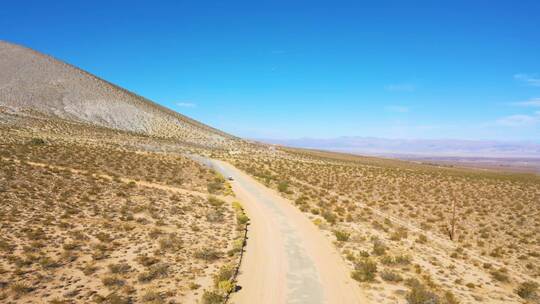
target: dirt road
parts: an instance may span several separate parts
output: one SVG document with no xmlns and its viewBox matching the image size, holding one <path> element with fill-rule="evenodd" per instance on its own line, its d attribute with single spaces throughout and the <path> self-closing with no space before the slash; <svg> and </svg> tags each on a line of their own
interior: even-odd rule
<svg viewBox="0 0 540 304">
<path fill-rule="evenodd" d="M 235 193 L 244 206 L 251 220 L 246 250 L 238 279 L 239 291 L 233 295 L 232 302 L 237 304 L 248 303 L 252 304 L 307 303 L 311 304 L 324 303 L 348 304 L 368 303 L 357 283 L 350 278 L 350 274 L 342 259 L 329 240 L 298 210 L 274 191 L 264 186 L 249 176 L 227 163 L 215 160 L 206 160 L 208 164 L 226 177 L 230 176 L 235 180 L 231 182 Z"/>
</svg>

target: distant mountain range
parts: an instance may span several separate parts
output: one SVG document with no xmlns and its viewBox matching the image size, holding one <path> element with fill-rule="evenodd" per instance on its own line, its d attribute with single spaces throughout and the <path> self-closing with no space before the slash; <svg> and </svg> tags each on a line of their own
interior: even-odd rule
<svg viewBox="0 0 540 304">
<path fill-rule="evenodd" d="M 258 139 L 262 142 L 292 147 L 315 149 L 360 154 L 379 156 L 392 156 L 396 157 L 409 156 L 467 157 L 512 158 L 540 158 L 540 144 L 531 142 L 476 141 L 470 140 L 461 140 L 445 139 L 435 140 L 413 139 L 391 139 L 368 137 L 338 137 L 324 139 L 310 138 L 288 139 Z"/>
</svg>

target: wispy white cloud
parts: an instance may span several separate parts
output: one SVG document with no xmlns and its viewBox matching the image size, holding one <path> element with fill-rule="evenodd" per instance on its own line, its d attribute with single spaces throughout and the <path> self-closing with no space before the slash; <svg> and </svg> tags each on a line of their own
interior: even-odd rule
<svg viewBox="0 0 540 304">
<path fill-rule="evenodd" d="M 539 77 L 536 75 L 527 74 L 519 73 L 521 74 L 516 74 L 514 75 L 514 79 L 523 82 L 528 85 L 540 87 L 540 77 Z"/>
<path fill-rule="evenodd" d="M 513 105 L 528 107 L 540 107 L 540 98 L 532 98 L 526 101 L 518 102 L 513 103 Z"/>
<path fill-rule="evenodd" d="M 534 125 L 540 122 L 540 111 L 536 112 L 534 113 L 536 114 L 530 115 L 520 114 L 516 115 L 512 115 L 500 118 L 496 122 L 498 125 L 512 127 L 520 127 Z"/>
<path fill-rule="evenodd" d="M 189 102 L 176 102 L 175 105 L 179 107 L 190 108 L 195 108 L 197 105 L 195 103 Z"/>
<path fill-rule="evenodd" d="M 506 116 L 501 118 L 496 121 L 496 124 L 501 126 L 516 127 L 521 127 L 535 125 L 540 123 L 540 111 L 534 111 L 533 113 L 527 114 L 519 114 Z M 524 107 L 535 108 L 540 107 L 540 98 L 532 98 L 525 101 L 515 102 L 509 104 L 515 106 Z"/>
<path fill-rule="evenodd" d="M 389 91 L 400 92 L 411 92 L 416 90 L 416 86 L 412 84 L 402 83 L 400 84 L 393 84 L 387 85 L 385 86 L 385 90 Z"/>
<path fill-rule="evenodd" d="M 405 106 L 391 105 L 387 106 L 385 108 L 386 111 L 401 113 L 405 113 L 409 112 L 409 108 Z"/>
</svg>

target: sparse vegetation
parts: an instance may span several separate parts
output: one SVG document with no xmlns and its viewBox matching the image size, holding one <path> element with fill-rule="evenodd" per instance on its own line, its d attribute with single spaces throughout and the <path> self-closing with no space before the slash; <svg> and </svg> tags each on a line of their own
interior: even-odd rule
<svg viewBox="0 0 540 304">
<path fill-rule="evenodd" d="M 233 157 L 232 163 L 282 194 L 324 231 L 329 230 L 344 258 L 351 262 L 352 276 L 359 281 L 369 281 L 373 284 L 387 284 L 403 286 L 407 278 L 417 278 L 421 283 L 410 290 L 410 301 L 429 299 L 444 303 L 497 301 L 495 294 L 505 295 L 509 300 L 508 286 L 518 287 L 513 279 L 513 273 L 533 278 L 538 277 L 540 269 L 534 265 L 540 263 L 538 253 L 540 226 L 540 179 L 536 176 L 453 168 L 325 152 L 280 148 L 277 153 L 244 154 Z M 387 287 L 373 288 L 370 292 L 374 298 L 394 298 Z M 478 279 L 473 282 L 463 282 L 463 276 L 490 277 L 498 284 L 487 284 Z M 364 263 L 365 258 L 385 268 L 378 271 L 370 271 L 371 264 Z M 283 181 L 287 181 L 287 192 L 284 191 Z M 460 287 L 473 286 L 464 292 Z M 375 280 L 377 272 L 383 281 Z M 442 291 L 440 286 L 447 286 L 448 290 Z M 226 161 L 231 161 L 231 157 L 227 155 Z"/>
<path fill-rule="evenodd" d="M 23 129 L 12 130 L 0 124 L 0 218 L 2 225 L 0 240 L 0 274 L 11 284 L 4 286 L 0 279 L 0 302 L 21 303 L 40 301 L 49 303 L 120 303 L 182 301 L 185 296 L 196 291 L 193 280 L 208 275 L 204 271 L 211 262 L 219 268 L 236 257 L 221 255 L 219 249 L 232 248 L 237 238 L 233 229 L 238 223 L 246 224 L 245 214 L 236 214 L 233 208 L 219 197 L 208 199 L 207 184 L 221 182 L 213 172 L 176 153 L 156 153 L 138 150 L 122 144 L 130 141 L 140 146 L 162 145 L 155 140 L 104 129 L 100 130 L 76 125 L 66 126 L 60 121 L 55 127 L 67 131 L 63 134 L 50 133 L 45 137 L 36 137 L 35 132 L 26 135 Z M 202 252 L 199 259 L 192 253 L 212 243 L 212 249 Z M 193 227 L 198 227 L 197 237 L 193 237 Z M 58 286 L 74 286 L 72 291 Z M 171 293 L 174 288 L 183 292 Z M 95 139 L 87 141 L 84 136 Z"/>
</svg>

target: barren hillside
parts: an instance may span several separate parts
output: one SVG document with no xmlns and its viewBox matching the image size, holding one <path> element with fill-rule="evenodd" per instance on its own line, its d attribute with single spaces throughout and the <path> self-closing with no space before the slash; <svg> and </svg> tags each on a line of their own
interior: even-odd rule
<svg viewBox="0 0 540 304">
<path fill-rule="evenodd" d="M 216 146 L 226 146 L 235 141 L 233 137 L 168 109 L 68 64 L 30 49 L 9 43 L 0 41 L 0 108 L 4 107 L 7 112 L 28 115 L 39 113 L 58 118 L 93 124 L 105 127 L 145 134 L 158 137 L 179 139 L 186 142 Z"/>
</svg>

